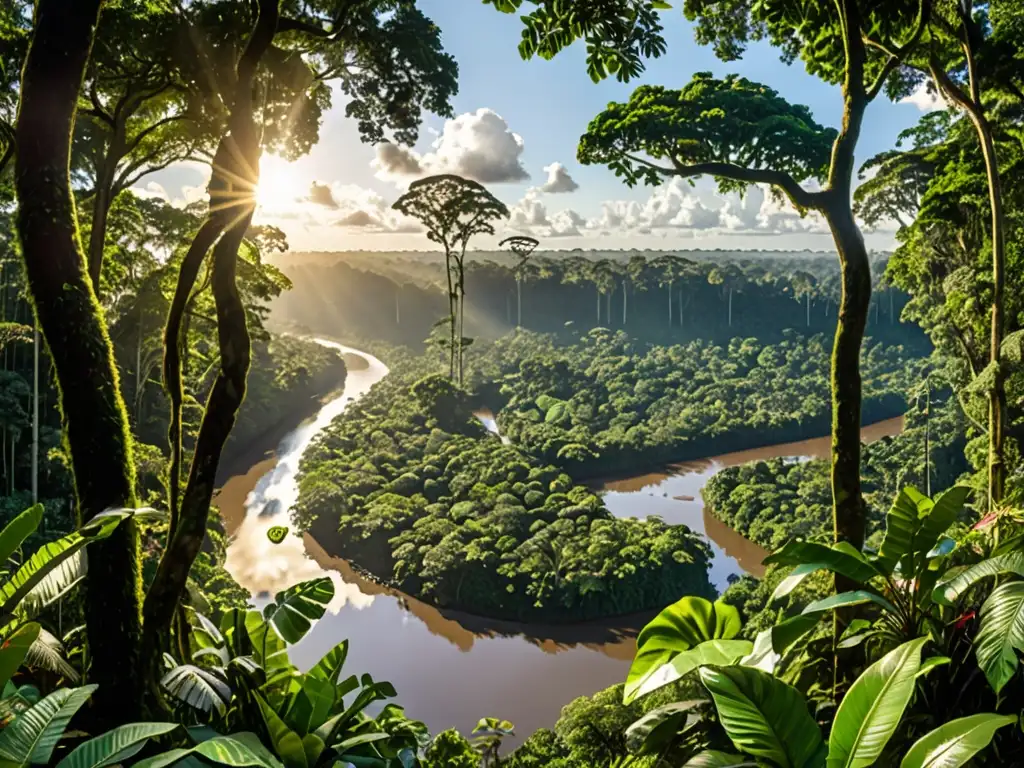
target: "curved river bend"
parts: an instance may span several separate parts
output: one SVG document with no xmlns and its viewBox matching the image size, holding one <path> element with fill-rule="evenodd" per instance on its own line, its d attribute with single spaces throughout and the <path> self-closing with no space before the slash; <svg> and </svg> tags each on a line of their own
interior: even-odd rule
<svg viewBox="0 0 1024 768">
<path fill-rule="evenodd" d="M 215 499 L 232 539 L 227 555 L 226 570 L 261 603 L 263 597 L 308 579 L 328 574 L 335 583 L 335 598 L 323 619 L 291 651 L 293 662 L 306 669 L 342 639 L 350 639 L 348 669 L 394 683 L 408 716 L 425 721 L 433 734 L 453 726 L 467 734 L 481 717 L 494 716 L 511 720 L 517 728 L 511 747 L 538 728 L 552 726 L 565 703 L 624 680 L 635 649 L 635 636 L 651 614 L 570 626 L 525 625 L 491 620 L 440 610 L 362 578 L 343 560 L 329 556 L 310 536 L 289 536 L 279 545 L 272 544 L 265 533 L 272 526 L 287 523 L 285 512 L 296 502 L 298 461 L 316 434 L 389 372 L 386 366 L 374 356 L 328 340 L 316 340 L 343 353 L 349 370 L 343 391 L 325 403 L 315 418 L 303 423 L 283 440 L 274 456 L 227 480 Z M 705 512 L 699 491 L 711 476 L 725 466 L 778 456 L 807 457 L 828 456 L 828 437 L 726 455 L 604 485 L 606 505 L 617 517 L 659 515 L 669 523 L 683 523 L 707 535 L 714 551 L 710 580 L 722 589 L 732 573 L 760 573 L 765 552 Z M 901 417 L 864 428 L 865 441 L 901 431 Z"/>
</svg>

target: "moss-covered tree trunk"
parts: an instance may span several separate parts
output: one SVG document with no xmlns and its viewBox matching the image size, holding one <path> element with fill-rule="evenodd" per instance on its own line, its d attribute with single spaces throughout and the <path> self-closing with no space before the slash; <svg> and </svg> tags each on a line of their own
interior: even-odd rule
<svg viewBox="0 0 1024 768">
<path fill-rule="evenodd" d="M 69 175 L 70 143 L 76 106 L 102 0 L 39 0 L 35 10 L 34 31 L 24 67 L 16 132 L 15 185 L 19 204 L 17 221 L 30 292 L 56 374 L 67 446 L 70 454 L 80 523 L 109 508 L 135 505 L 130 433 L 107 329 L 87 272 L 79 237 Z M 100 686 L 95 696 L 96 714 L 107 724 L 138 718 L 143 684 L 138 671 L 141 588 L 138 534 L 133 522 L 125 522 L 108 540 L 91 546 L 84 596 L 90 659 L 89 679 Z"/>
<path fill-rule="evenodd" d="M 236 88 L 227 130 L 215 155 L 210 191 L 210 212 L 186 257 L 172 303 L 165 340 L 165 376 L 178 413 L 179 432 L 170 436 L 176 459 L 172 460 L 172 483 L 180 465 L 180 428 L 181 366 L 178 334 L 199 269 L 208 250 L 213 247 L 212 287 L 216 308 L 220 368 L 207 402 L 180 507 L 172 511 L 169 539 L 144 605 L 145 629 L 142 648 L 148 670 L 157 670 L 161 652 L 167 649 L 192 565 L 202 546 L 221 453 L 244 398 L 251 351 L 245 309 L 236 285 L 237 255 L 254 213 L 261 145 L 254 117 L 253 88 L 258 64 L 272 43 L 278 24 L 278 0 L 260 0 L 255 26 L 237 67 Z"/>
</svg>

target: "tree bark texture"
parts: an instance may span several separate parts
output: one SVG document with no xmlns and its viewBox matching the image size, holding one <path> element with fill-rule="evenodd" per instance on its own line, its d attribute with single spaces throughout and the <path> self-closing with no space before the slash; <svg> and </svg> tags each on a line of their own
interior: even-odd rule
<svg viewBox="0 0 1024 768">
<path fill-rule="evenodd" d="M 41 0 L 36 4 L 34 30 L 23 72 L 16 136 L 15 184 L 19 203 L 17 218 L 28 282 L 39 325 L 56 372 L 66 443 L 70 453 L 80 525 L 108 508 L 135 506 L 134 472 L 130 433 L 108 332 L 89 277 L 79 237 L 69 173 L 71 135 L 78 98 L 102 0 Z M 138 673 L 141 589 L 138 534 L 134 523 L 126 520 L 108 540 L 90 545 L 90 566 L 84 590 L 91 681 L 100 685 L 94 697 L 96 714 L 105 724 L 119 724 L 139 717 L 144 682 Z"/>
</svg>

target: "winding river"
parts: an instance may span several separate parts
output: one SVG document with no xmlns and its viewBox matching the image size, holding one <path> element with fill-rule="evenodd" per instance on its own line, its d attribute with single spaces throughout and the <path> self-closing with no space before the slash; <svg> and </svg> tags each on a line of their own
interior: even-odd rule
<svg viewBox="0 0 1024 768">
<path fill-rule="evenodd" d="M 516 725 L 516 737 L 507 743 L 512 747 L 536 729 L 553 725 L 562 707 L 572 700 L 624 680 L 635 649 L 635 636 L 651 613 L 571 626 L 526 625 L 490 620 L 438 609 L 360 577 L 345 561 L 328 555 L 311 536 L 289 536 L 278 546 L 265 535 L 270 526 L 286 524 L 285 513 L 298 497 L 296 478 L 300 457 L 318 432 L 389 372 L 386 366 L 374 356 L 328 340 L 316 340 L 343 353 L 349 370 L 343 391 L 325 403 L 317 414 L 284 437 L 275 454 L 225 482 L 215 499 L 232 539 L 225 567 L 261 603 L 269 595 L 307 579 L 327 575 L 335 582 L 335 598 L 324 617 L 292 651 L 293 662 L 306 669 L 342 639 L 350 639 L 348 669 L 394 683 L 408 715 L 425 722 L 433 734 L 453 726 L 468 734 L 481 716 L 508 718 Z M 828 455 L 828 437 L 731 454 L 674 466 L 665 471 L 607 483 L 604 487 L 607 506 L 617 517 L 659 515 L 669 523 L 683 523 L 706 534 L 714 550 L 711 581 L 722 588 L 731 573 L 760 573 L 764 551 L 713 518 L 703 508 L 700 490 L 711 476 L 725 466 L 772 457 L 811 457 Z M 864 428 L 865 441 L 896 433 L 903 427 L 901 417 Z M 494 432 L 493 416 L 483 419 Z"/>
</svg>

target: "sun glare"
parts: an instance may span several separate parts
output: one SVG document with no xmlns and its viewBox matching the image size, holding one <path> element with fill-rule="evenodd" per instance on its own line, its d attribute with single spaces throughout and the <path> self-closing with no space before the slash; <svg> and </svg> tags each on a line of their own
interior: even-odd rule
<svg viewBox="0 0 1024 768">
<path fill-rule="evenodd" d="M 304 187 L 299 181 L 293 164 L 274 156 L 265 156 L 260 163 L 260 178 L 256 193 L 258 212 L 266 216 L 272 216 L 293 211 L 299 206 L 306 191 Z"/>
</svg>

